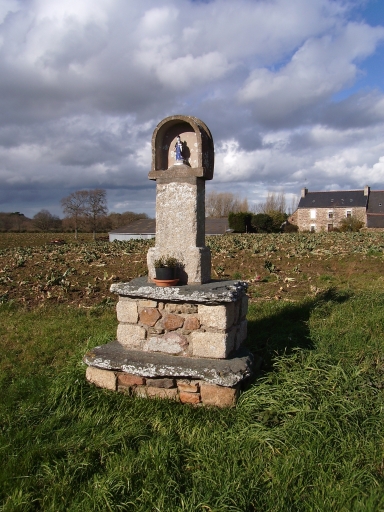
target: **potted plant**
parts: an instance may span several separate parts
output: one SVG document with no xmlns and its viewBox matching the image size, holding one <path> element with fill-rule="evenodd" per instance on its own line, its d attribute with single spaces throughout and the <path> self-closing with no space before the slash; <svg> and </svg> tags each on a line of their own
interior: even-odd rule
<svg viewBox="0 0 384 512">
<path fill-rule="evenodd" d="M 164 255 L 154 261 L 155 272 L 156 274 L 156 279 L 164 281 L 167 280 L 172 280 L 176 279 L 176 270 L 179 266 L 178 260 L 174 257 L 168 255 Z"/>
</svg>

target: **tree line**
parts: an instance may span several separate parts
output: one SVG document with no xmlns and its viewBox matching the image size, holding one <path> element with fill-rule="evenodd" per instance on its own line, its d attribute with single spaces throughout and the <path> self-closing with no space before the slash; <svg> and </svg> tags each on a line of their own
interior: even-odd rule
<svg viewBox="0 0 384 512">
<path fill-rule="evenodd" d="M 79 232 L 92 232 L 95 239 L 97 232 L 106 232 L 130 223 L 135 220 L 148 218 L 148 214 L 128 211 L 121 213 L 112 212 L 108 213 L 106 190 L 101 189 L 75 191 L 61 200 L 61 204 L 65 217 L 62 219 L 45 209 L 41 210 L 31 219 L 19 212 L 0 212 L 0 232 L 32 232 L 36 231 L 47 232 L 75 232 L 76 239 Z"/>
<path fill-rule="evenodd" d="M 287 222 L 289 215 L 286 210 L 292 211 L 296 209 L 296 203 L 293 203 L 288 209 L 285 196 L 283 192 L 278 193 L 268 192 L 266 200 L 250 208 L 247 199 L 242 199 L 238 196 L 232 193 L 225 193 L 211 192 L 207 194 L 206 203 L 206 212 L 207 216 L 216 217 L 228 217 L 229 227 L 235 232 L 242 233 L 246 232 L 265 233 L 284 231 L 295 231 L 299 228 Z"/>
<path fill-rule="evenodd" d="M 62 219 L 52 214 L 46 209 L 41 209 L 31 220 L 19 212 L 5 213 L 0 211 L 0 232 L 40 231 L 45 232 L 74 232 L 77 239 L 79 232 L 92 232 L 95 238 L 97 232 L 106 232 L 129 224 L 136 220 L 149 218 L 147 214 L 128 211 L 122 213 L 108 212 L 106 189 L 93 189 L 89 190 L 78 190 L 61 199 L 61 204 L 65 217 Z M 265 202 L 249 207 L 248 200 L 232 193 L 211 191 L 206 196 L 206 217 L 224 217 L 229 219 L 230 227 L 237 232 L 275 232 L 280 230 L 282 225 L 288 218 L 286 201 L 284 193 L 268 193 Z"/>
</svg>

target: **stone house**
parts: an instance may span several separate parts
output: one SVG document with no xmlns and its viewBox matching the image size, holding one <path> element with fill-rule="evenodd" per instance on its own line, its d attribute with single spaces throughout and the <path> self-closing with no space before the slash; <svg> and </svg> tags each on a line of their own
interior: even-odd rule
<svg viewBox="0 0 384 512">
<path fill-rule="evenodd" d="M 384 229 L 384 191 L 370 191 L 367 212 L 366 227 L 374 229 Z"/>
<path fill-rule="evenodd" d="M 370 194 L 376 194 L 369 191 L 371 187 L 365 186 L 363 190 L 339 191 L 315 192 L 309 192 L 307 188 L 302 188 L 300 201 L 297 210 L 289 217 L 289 222 L 295 224 L 299 227 L 299 231 L 309 231 L 313 232 L 328 231 L 332 231 L 339 226 L 343 218 L 354 217 L 359 218 L 367 226 L 367 218 L 369 218 L 369 210 Z M 376 201 L 377 203 L 384 204 L 384 191 L 383 194 L 383 201 Z M 384 221 L 384 209 L 381 219 Z"/>
</svg>

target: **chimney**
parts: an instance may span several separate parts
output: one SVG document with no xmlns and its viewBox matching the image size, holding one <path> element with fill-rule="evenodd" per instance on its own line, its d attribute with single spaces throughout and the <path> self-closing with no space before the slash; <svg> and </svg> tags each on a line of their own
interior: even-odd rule
<svg viewBox="0 0 384 512">
<path fill-rule="evenodd" d="M 307 188 L 303 188 L 302 190 L 301 188 L 301 198 L 303 198 L 307 195 L 308 191 L 308 189 Z"/>
<path fill-rule="evenodd" d="M 370 188 L 367 184 L 364 188 L 364 196 L 368 197 L 370 193 Z"/>
</svg>

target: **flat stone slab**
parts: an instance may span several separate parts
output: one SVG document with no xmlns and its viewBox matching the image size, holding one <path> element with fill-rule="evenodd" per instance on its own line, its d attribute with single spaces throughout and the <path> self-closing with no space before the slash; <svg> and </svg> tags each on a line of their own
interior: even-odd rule
<svg viewBox="0 0 384 512">
<path fill-rule="evenodd" d="M 231 387 L 251 376 L 260 366 L 261 360 L 255 361 L 254 356 L 248 351 L 244 349 L 231 359 L 214 359 L 183 357 L 156 353 L 148 353 L 140 351 L 127 349 L 118 342 L 114 341 L 108 344 L 95 347 L 84 356 L 83 361 L 89 366 L 110 370 L 120 371 L 145 377 L 175 377 L 200 379 L 210 383 L 226 387 Z"/>
<path fill-rule="evenodd" d="M 149 283 L 147 277 L 140 277 L 126 283 L 116 283 L 111 285 L 110 291 L 118 294 L 124 296 L 176 302 L 189 302 L 209 304 L 217 304 L 229 302 L 235 302 L 246 293 L 248 285 L 246 282 L 233 280 L 223 281 L 212 281 L 208 283 L 193 285 L 187 285 L 167 287 L 158 287 L 153 283 Z"/>
</svg>

